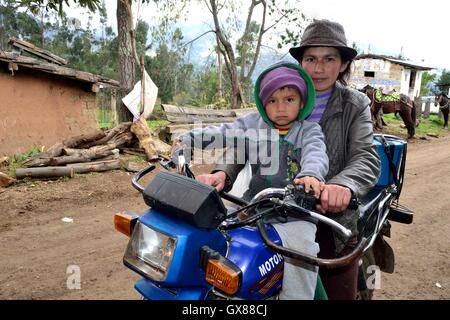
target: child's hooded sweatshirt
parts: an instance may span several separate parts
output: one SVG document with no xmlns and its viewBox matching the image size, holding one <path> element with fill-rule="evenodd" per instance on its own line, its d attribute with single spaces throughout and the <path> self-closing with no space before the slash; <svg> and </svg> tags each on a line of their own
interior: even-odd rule
<svg viewBox="0 0 450 320">
<path fill-rule="evenodd" d="M 252 112 L 236 119 L 233 123 L 223 124 L 218 127 L 211 126 L 203 129 L 195 129 L 178 137 L 181 142 L 187 146 L 205 149 L 229 147 L 235 152 L 227 151 L 225 157 L 221 159 L 223 164 L 237 163 L 243 167 L 248 160 L 252 167 L 252 177 L 250 181 L 249 188 L 244 194 L 244 198 L 249 200 L 260 191 L 269 187 L 282 188 L 291 183 L 293 179 L 305 176 L 312 176 L 321 181 L 325 179 L 329 166 L 328 158 L 324 141 L 324 137 L 319 124 L 304 120 L 310 113 L 314 105 L 315 94 L 313 82 L 307 73 L 299 65 L 288 63 L 279 63 L 267 69 L 259 76 L 255 85 L 255 100 L 258 112 Z M 303 107 L 299 113 L 298 120 L 289 128 L 287 133 L 278 131 L 267 115 L 263 104 L 259 96 L 261 80 L 269 71 L 280 67 L 287 67 L 297 70 L 301 77 L 305 80 L 307 88 L 307 97 Z M 220 170 L 220 163 L 216 169 Z M 235 177 L 230 177 L 233 182 Z"/>
</svg>

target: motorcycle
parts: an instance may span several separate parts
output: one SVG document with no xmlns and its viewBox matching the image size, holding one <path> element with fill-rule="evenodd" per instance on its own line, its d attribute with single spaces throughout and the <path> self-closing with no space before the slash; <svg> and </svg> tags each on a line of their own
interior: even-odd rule
<svg viewBox="0 0 450 320">
<path fill-rule="evenodd" d="M 155 166 L 146 167 L 132 178 L 132 186 L 143 194 L 144 201 L 150 208 L 140 215 L 130 212 L 117 213 L 114 218 L 115 229 L 130 237 L 123 259 L 123 264 L 143 277 L 135 283 L 135 288 L 146 300 L 197 300 L 236 299 L 255 300 L 276 299 L 282 285 L 284 257 L 290 257 L 323 268 L 334 268 L 343 266 L 358 258 L 360 267 L 359 299 L 371 299 L 374 288 L 371 271 L 374 266 L 383 272 L 394 272 L 394 253 L 384 238 L 390 236 L 390 221 L 412 223 L 413 212 L 398 203 L 402 187 L 406 160 L 407 142 L 397 137 L 385 135 L 374 135 L 374 141 L 382 162 L 381 174 L 377 185 L 362 199 L 352 199 L 349 208 L 360 208 L 360 217 L 358 222 L 359 242 L 351 253 L 335 259 L 324 259 L 284 247 L 274 227 L 265 221 L 271 217 L 312 219 L 328 225 L 347 239 L 351 238 L 352 232 L 338 223 L 314 211 L 317 201 L 312 193 L 305 191 L 302 186 L 289 185 L 284 188 L 269 188 L 259 192 L 250 202 L 223 192 L 217 193 L 215 188 L 196 181 L 186 161 L 181 157 L 177 165 L 167 159 L 162 159 L 160 163 L 165 168 L 177 168 L 179 172 L 159 171 L 145 188 L 138 182 L 146 175 L 154 170 Z M 325 297 L 322 286 L 319 280 L 315 297 Z M 224 201 L 233 204 L 235 209 L 226 206 Z"/>
</svg>

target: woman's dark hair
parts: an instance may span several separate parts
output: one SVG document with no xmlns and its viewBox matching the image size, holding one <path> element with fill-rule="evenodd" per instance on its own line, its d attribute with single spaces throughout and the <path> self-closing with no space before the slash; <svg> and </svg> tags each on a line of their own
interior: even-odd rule
<svg viewBox="0 0 450 320">
<path fill-rule="evenodd" d="M 348 81 L 350 77 L 352 62 L 353 64 L 353 59 L 352 59 L 349 57 L 342 51 L 337 48 L 340 54 L 342 64 L 349 62 L 345 70 L 338 75 L 337 81 L 341 82 L 344 86 L 347 86 L 348 84 L 347 80 Z"/>
</svg>

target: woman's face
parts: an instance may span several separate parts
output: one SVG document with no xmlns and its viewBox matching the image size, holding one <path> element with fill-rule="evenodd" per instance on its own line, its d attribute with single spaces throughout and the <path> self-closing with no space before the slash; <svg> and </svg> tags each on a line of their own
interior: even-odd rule
<svg viewBox="0 0 450 320">
<path fill-rule="evenodd" d="M 345 70 L 349 62 L 343 63 L 338 49 L 331 47 L 311 47 L 305 49 L 303 57 L 300 65 L 308 72 L 312 79 L 317 93 L 320 93 L 328 90 L 334 86 L 339 74 Z"/>
</svg>

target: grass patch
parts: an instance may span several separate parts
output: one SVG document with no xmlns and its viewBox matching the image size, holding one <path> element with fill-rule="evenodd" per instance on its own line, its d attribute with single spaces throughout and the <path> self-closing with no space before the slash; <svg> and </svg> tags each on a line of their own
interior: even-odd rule
<svg viewBox="0 0 450 320">
<path fill-rule="evenodd" d="M 33 148 L 28 151 L 11 157 L 10 157 L 9 161 L 8 170 L 8 175 L 16 177 L 15 176 L 15 172 L 17 168 L 19 168 L 23 167 L 23 162 L 31 157 L 40 153 L 42 151 L 38 148 Z"/>
<path fill-rule="evenodd" d="M 420 123 L 418 127 L 416 127 L 416 135 L 421 136 L 425 136 L 429 134 L 440 136 L 444 135 L 446 131 L 444 131 L 443 126 L 443 119 L 439 119 L 438 115 L 430 115 L 429 119 L 421 117 L 420 119 Z M 406 128 L 403 129 L 404 123 L 400 116 L 396 117 L 393 113 L 389 114 L 384 114 L 383 117 L 384 121 L 389 124 L 389 131 L 395 134 L 407 134 Z"/>
<path fill-rule="evenodd" d="M 111 110 L 101 108 L 97 108 L 97 117 L 98 125 L 100 129 L 108 129 L 112 128 L 112 123 L 111 118 L 112 120 Z"/>
<path fill-rule="evenodd" d="M 170 122 L 166 120 L 150 120 L 148 121 L 147 121 L 149 128 L 153 130 L 158 130 L 162 127 L 167 126 Z"/>
</svg>

